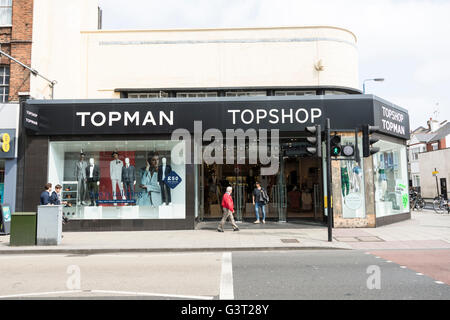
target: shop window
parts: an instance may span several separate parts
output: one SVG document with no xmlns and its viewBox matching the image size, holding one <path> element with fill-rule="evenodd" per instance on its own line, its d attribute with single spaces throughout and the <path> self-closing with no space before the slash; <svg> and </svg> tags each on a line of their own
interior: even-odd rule
<svg viewBox="0 0 450 320">
<path fill-rule="evenodd" d="M 385 141 L 379 141 L 374 145 L 380 148 L 379 152 L 373 155 L 375 191 L 376 215 L 379 217 L 410 212 L 409 211 L 408 178 L 406 152 L 406 146 Z"/>
<path fill-rule="evenodd" d="M 185 152 L 183 142 L 163 140 L 164 141 L 131 141 L 51 142 L 49 154 L 49 174 L 48 181 L 54 185 L 59 184 L 63 186 L 62 195 L 62 200 L 67 202 L 62 212 L 71 219 L 185 219 L 185 165 L 183 161 L 172 159 L 172 149 L 177 148 L 179 156 Z"/>
<path fill-rule="evenodd" d="M 363 160 L 360 165 L 355 160 L 347 160 L 345 161 L 340 161 L 341 177 L 341 188 L 343 208 L 343 218 L 365 218 L 365 200 L 364 181 Z M 354 137 L 347 137 L 343 136 L 341 139 L 341 143 L 343 146 L 348 143 L 354 145 L 355 140 Z M 360 138 L 358 150 L 362 150 L 362 143 Z"/>
<path fill-rule="evenodd" d="M 12 24 L 12 0 L 0 0 L 0 26 L 11 26 Z"/>
<path fill-rule="evenodd" d="M 10 68 L 7 66 L 0 66 L 0 103 L 4 103 L 8 102 L 9 91 L 10 75 Z"/>
</svg>

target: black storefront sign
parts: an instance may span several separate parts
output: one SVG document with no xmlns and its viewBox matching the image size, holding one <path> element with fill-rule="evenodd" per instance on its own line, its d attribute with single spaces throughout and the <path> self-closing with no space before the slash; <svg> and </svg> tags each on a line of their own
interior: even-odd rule
<svg viewBox="0 0 450 320">
<path fill-rule="evenodd" d="M 410 130 L 409 123 L 409 117 L 407 111 L 400 108 L 386 101 L 380 100 L 374 100 L 374 112 L 375 126 L 379 126 L 379 131 L 386 134 L 401 137 L 399 138 L 409 139 L 409 134 Z"/>
<path fill-rule="evenodd" d="M 43 100 L 28 100 L 25 109 L 24 117 L 32 113 L 38 121 L 37 125 L 28 123 L 27 127 L 31 133 L 38 135 L 90 135 L 113 134 L 169 134 L 176 129 L 186 129 L 193 133 L 195 121 L 201 121 L 203 130 L 212 128 L 224 131 L 228 129 L 277 129 L 283 132 L 301 132 L 309 125 L 318 124 L 324 126 L 326 118 L 330 118 L 332 129 L 348 129 L 359 128 L 364 124 L 374 125 L 387 124 L 380 130 L 387 134 L 405 139 L 409 139 L 409 119 L 406 111 L 373 96 L 361 95 L 351 95 L 341 98 L 323 96 L 287 98 L 271 97 L 244 99 L 205 99 L 201 100 L 185 99 L 166 99 L 131 101 L 126 99 L 116 100 L 57 100 L 53 101 Z M 398 129 L 390 123 L 401 125 L 404 129 Z M 389 112 L 382 108 L 389 108 Z"/>
<path fill-rule="evenodd" d="M 39 131 L 39 107 L 36 106 L 32 104 L 27 104 L 23 113 L 23 126 L 28 129 L 36 131 Z"/>
</svg>

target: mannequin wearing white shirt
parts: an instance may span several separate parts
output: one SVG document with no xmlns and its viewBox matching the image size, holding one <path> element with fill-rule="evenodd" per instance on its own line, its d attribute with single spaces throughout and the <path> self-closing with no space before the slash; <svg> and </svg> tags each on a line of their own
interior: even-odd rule
<svg viewBox="0 0 450 320">
<path fill-rule="evenodd" d="M 90 205 L 92 206 L 96 204 L 96 200 L 98 200 L 98 187 L 100 183 L 100 172 L 99 168 L 96 164 L 95 166 L 95 162 L 94 158 L 90 158 L 89 162 L 89 166 L 86 167 L 86 180 L 88 187 L 89 194 L 91 203 Z"/>
<path fill-rule="evenodd" d="M 110 163 L 110 174 L 112 189 L 113 200 L 117 200 L 116 191 L 118 185 L 123 200 L 125 200 L 126 199 L 124 195 L 122 180 L 122 174 L 123 162 L 119 159 L 119 155 L 116 151 L 113 154 L 114 159 Z M 118 205 L 115 202 L 114 205 Z"/>
</svg>

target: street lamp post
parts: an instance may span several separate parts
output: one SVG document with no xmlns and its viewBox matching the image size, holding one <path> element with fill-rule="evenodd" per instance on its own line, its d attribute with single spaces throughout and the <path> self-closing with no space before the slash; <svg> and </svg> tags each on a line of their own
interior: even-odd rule
<svg viewBox="0 0 450 320">
<path fill-rule="evenodd" d="M 363 82 L 363 94 L 365 94 L 365 83 L 368 81 L 373 81 L 382 82 L 386 79 L 382 78 L 374 78 L 372 79 L 365 79 Z"/>
</svg>

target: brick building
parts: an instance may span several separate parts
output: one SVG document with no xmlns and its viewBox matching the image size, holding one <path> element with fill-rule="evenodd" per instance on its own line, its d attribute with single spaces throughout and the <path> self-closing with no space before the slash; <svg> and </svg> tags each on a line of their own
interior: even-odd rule
<svg viewBox="0 0 450 320">
<path fill-rule="evenodd" d="M 0 146 L 7 144 L 7 148 L 1 148 L 0 157 L 0 205 L 6 206 L 10 206 L 13 212 L 15 207 L 17 174 L 18 163 L 17 161 L 18 147 L 19 121 L 20 116 L 19 99 L 21 95 L 25 98 L 29 96 L 31 72 L 20 64 L 12 60 L 11 57 L 23 64 L 27 66 L 31 65 L 32 36 L 33 18 L 33 0 L 0 0 L 0 49 L 4 54 L 0 54 Z"/>
<path fill-rule="evenodd" d="M 33 0 L 0 0 L 0 40 L 1 50 L 26 65 L 30 66 L 31 62 L 32 34 L 33 10 Z M 2 103 L 11 102 L 15 102 L 19 100 L 19 93 L 29 92 L 30 86 L 30 71 L 18 64 L 12 61 L 6 56 L 2 55 L 0 62 L 0 86 L 1 84 L 0 97 Z"/>
</svg>

